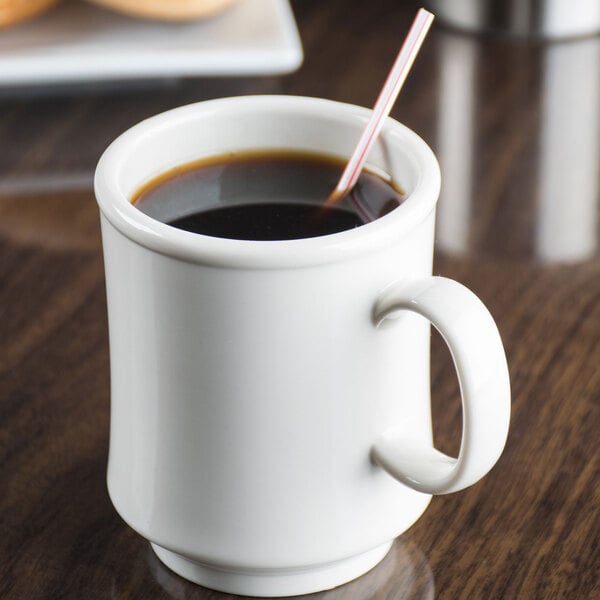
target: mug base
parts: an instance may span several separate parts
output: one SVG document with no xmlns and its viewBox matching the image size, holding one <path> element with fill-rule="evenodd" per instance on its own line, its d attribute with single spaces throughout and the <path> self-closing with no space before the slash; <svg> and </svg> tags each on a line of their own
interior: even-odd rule
<svg viewBox="0 0 600 600">
<path fill-rule="evenodd" d="M 386 556 L 392 545 L 391 541 L 362 554 L 323 565 L 318 565 L 306 568 L 282 569 L 229 570 L 197 562 L 151 543 L 152 548 L 159 559 L 170 569 L 182 577 L 207 588 L 228 593 L 250 596 L 264 597 L 293 596 L 313 593 L 333 588 L 357 578 L 373 568 Z"/>
</svg>

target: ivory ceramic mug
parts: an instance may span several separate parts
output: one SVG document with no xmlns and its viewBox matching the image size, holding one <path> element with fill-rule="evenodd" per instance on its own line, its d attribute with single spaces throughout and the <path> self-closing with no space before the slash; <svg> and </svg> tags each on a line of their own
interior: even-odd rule
<svg viewBox="0 0 600 600">
<path fill-rule="evenodd" d="M 370 114 L 367 109 L 320 99 L 283 96 L 253 96 L 214 100 L 182 107 L 148 119 L 121 135 L 104 153 L 97 168 L 95 184 L 101 217 L 108 304 L 111 369 L 111 417 L 108 486 L 112 501 L 125 522 L 151 542 L 158 557 L 179 575 L 208 587 L 234 593 L 264 596 L 294 595 L 331 588 L 361 575 L 382 560 L 394 539 L 422 515 L 432 495 L 456 491 L 475 483 L 492 468 L 504 447 L 509 421 L 509 379 L 501 340 L 490 314 L 474 294 L 455 281 L 432 276 L 435 208 L 440 184 L 438 162 L 424 141 L 400 123 L 388 120 L 368 163 L 385 171 L 407 191 L 407 200 L 389 214 L 358 228 L 316 238 L 270 242 L 221 239 L 183 231 L 149 218 L 129 202 L 136 190 L 159 174 L 202 157 L 247 149 L 298 149 L 347 157 Z M 462 444 L 458 458 L 448 457 L 433 448 L 430 407 L 429 322 L 439 330 L 450 347 L 460 382 L 463 410 Z"/>
</svg>

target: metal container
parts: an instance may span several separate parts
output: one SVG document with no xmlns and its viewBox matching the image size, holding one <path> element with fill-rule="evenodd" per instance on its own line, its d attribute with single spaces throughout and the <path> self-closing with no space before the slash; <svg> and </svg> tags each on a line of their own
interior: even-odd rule
<svg viewBox="0 0 600 600">
<path fill-rule="evenodd" d="M 440 20 L 451 26 L 468 31 L 494 33 L 523 37 L 555 39 L 592 35 L 600 33 L 600 0 L 428 0 L 428 6 Z"/>
</svg>

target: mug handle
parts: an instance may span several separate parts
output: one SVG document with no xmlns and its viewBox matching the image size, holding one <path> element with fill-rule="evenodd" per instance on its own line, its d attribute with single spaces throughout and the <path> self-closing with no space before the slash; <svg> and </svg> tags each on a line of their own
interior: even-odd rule
<svg viewBox="0 0 600 600">
<path fill-rule="evenodd" d="M 462 398 L 463 426 L 460 450 L 457 459 L 447 456 L 433 447 L 411 439 L 410 433 L 396 428 L 384 432 L 371 449 L 371 458 L 396 479 L 415 490 L 431 494 L 443 494 L 461 490 L 477 482 L 492 468 L 501 454 L 507 438 L 510 415 L 510 385 L 506 357 L 497 327 L 488 310 L 475 294 L 459 283 L 443 277 L 431 276 L 396 283 L 386 289 L 374 307 L 373 318 L 378 327 L 392 312 L 408 310 L 420 314 L 433 324 L 447 343 L 457 372 Z"/>
</svg>

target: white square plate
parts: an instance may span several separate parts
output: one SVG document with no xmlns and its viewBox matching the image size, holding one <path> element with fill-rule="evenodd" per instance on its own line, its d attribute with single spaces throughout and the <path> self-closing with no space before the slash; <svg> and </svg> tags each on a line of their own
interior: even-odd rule
<svg viewBox="0 0 600 600">
<path fill-rule="evenodd" d="M 165 77 L 194 76 L 279 74 L 295 70 L 302 62 L 302 48 L 293 15 L 288 0 L 239 0 L 215 17 L 194 22 L 170 23 L 137 19 L 102 9 L 79 0 L 65 2 L 34 20 L 0 31 L 0 86 Z"/>
</svg>

